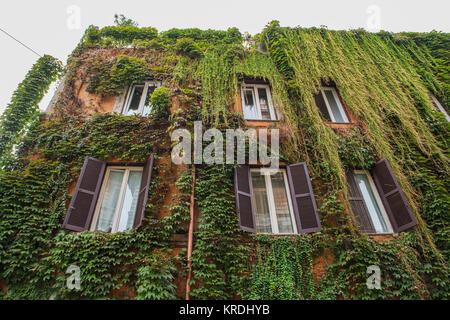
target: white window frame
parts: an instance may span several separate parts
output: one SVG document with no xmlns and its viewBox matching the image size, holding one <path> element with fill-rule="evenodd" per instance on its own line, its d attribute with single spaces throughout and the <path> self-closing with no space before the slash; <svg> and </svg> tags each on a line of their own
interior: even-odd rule
<svg viewBox="0 0 450 320">
<path fill-rule="evenodd" d="M 264 233 L 266 234 L 289 235 L 296 234 L 298 233 L 297 228 L 295 216 L 293 211 L 293 207 L 289 185 L 287 176 L 286 169 L 256 168 L 251 168 L 249 173 L 256 172 L 264 175 L 265 179 L 265 183 L 266 191 L 268 199 L 269 214 L 271 223 L 272 233 Z M 293 229 L 293 233 L 280 233 L 279 231 L 276 213 L 275 201 L 274 199 L 272 186 L 271 175 L 278 172 L 282 172 L 284 180 L 286 192 L 286 195 L 288 203 L 288 207 L 290 214 Z M 255 210 L 256 210 L 256 206 L 254 202 Z M 255 215 L 256 218 L 256 211 Z M 254 195 L 251 196 L 254 197 Z"/>
<path fill-rule="evenodd" d="M 333 87 L 321 87 L 320 91 L 325 102 L 330 118 L 333 123 L 348 123 L 350 122 L 345 111 L 345 109 L 342 104 L 337 93 L 336 89 Z M 336 102 L 340 113 L 341 113 L 341 115 L 344 120 L 344 122 L 337 122 L 332 111 L 328 100 L 325 93 L 325 90 L 329 90 L 331 91 Z"/>
<path fill-rule="evenodd" d="M 246 104 L 245 105 L 245 100 L 244 89 L 252 89 L 254 93 L 255 105 L 257 109 L 258 119 L 245 119 L 252 121 L 254 120 L 259 121 L 259 120 L 264 121 L 278 121 L 278 117 L 272 101 L 271 90 L 269 84 L 249 84 L 244 82 L 241 86 L 241 90 L 242 110 L 244 117 L 245 117 L 244 109 Z M 262 114 L 259 99 L 259 94 L 257 89 L 262 88 L 266 89 L 267 97 L 269 106 L 269 112 L 271 119 L 262 119 Z"/>
<path fill-rule="evenodd" d="M 135 83 L 131 85 L 126 96 L 126 97 L 122 110 L 122 114 L 127 114 L 128 112 L 130 103 L 131 103 L 134 92 L 136 86 L 144 86 L 143 92 L 140 100 L 138 110 L 136 113 L 142 115 L 144 110 L 145 101 L 147 96 L 149 86 L 155 86 L 156 88 L 155 90 L 161 87 L 161 83 L 158 81 L 147 81 L 143 83 Z"/>
<path fill-rule="evenodd" d="M 353 172 L 356 177 L 356 174 L 363 174 L 367 176 L 368 180 L 378 206 L 380 209 L 383 218 L 386 224 L 387 230 L 387 232 L 376 232 L 375 230 L 375 234 L 391 234 L 393 233 L 393 229 L 391 223 L 384 206 L 375 184 L 371 175 L 367 170 L 354 170 Z M 358 183 L 357 185 L 358 188 L 362 195 L 362 192 L 360 189 Z M 363 196 L 363 200 L 367 208 L 367 206 L 366 202 Z M 369 211 L 369 217 L 373 223 L 372 217 L 371 217 Z"/>
<path fill-rule="evenodd" d="M 125 170 L 119 195 L 119 199 L 116 206 L 113 219 L 113 223 L 110 234 L 117 233 L 117 232 L 121 216 L 125 195 L 126 186 L 128 181 L 129 175 L 131 171 L 138 171 L 143 172 L 143 167 L 136 167 L 114 166 L 108 166 L 105 173 L 102 184 L 99 196 L 96 204 L 96 208 L 92 219 L 91 226 L 90 230 L 96 232 L 101 232 L 102 231 L 96 230 L 97 224 L 99 218 L 101 206 L 104 196 L 111 171 L 118 170 Z"/>
<path fill-rule="evenodd" d="M 450 117 L 447 113 L 445 109 L 433 94 L 431 94 L 431 97 L 434 103 L 434 104 L 438 110 L 440 112 L 445 115 L 446 120 L 449 122 L 450 122 Z"/>
</svg>

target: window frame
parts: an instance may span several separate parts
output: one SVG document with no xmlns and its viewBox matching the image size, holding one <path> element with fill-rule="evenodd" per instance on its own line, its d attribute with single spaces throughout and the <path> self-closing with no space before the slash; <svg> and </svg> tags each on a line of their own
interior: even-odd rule
<svg viewBox="0 0 450 320">
<path fill-rule="evenodd" d="M 245 119 L 249 121 L 278 121 L 278 115 L 273 104 L 272 99 L 271 88 L 269 84 L 258 84 L 242 82 L 241 87 L 241 95 L 242 113 Z M 259 118 L 257 119 L 249 119 L 245 118 L 245 114 L 244 110 L 245 106 L 245 98 L 244 91 L 251 88 L 253 90 L 254 96 L 255 107 L 256 107 Z M 259 96 L 258 89 L 263 88 L 266 90 L 269 107 L 269 112 L 271 119 L 262 119 L 262 114 L 259 100 Z"/>
<path fill-rule="evenodd" d="M 129 175 L 131 171 L 139 171 L 143 173 L 145 167 L 139 166 L 116 166 L 112 165 L 107 167 L 103 179 L 101 186 L 99 195 L 95 206 L 95 210 L 92 218 L 91 225 L 89 230 L 95 232 L 104 232 L 97 229 L 97 225 L 100 214 L 100 211 L 109 178 L 110 172 L 116 170 L 125 170 L 119 194 L 119 198 L 115 210 L 113 220 L 113 224 L 109 233 L 110 234 L 118 233 L 118 227 L 120 220 L 124 202 L 126 185 L 128 181 Z M 126 232 L 130 230 L 121 231 L 121 232 Z M 135 214 L 136 217 L 136 211 Z"/>
<path fill-rule="evenodd" d="M 327 86 L 324 86 L 320 88 L 321 93 L 323 98 L 330 117 L 332 123 L 351 123 L 348 117 L 344 107 L 341 101 L 337 92 L 336 88 Z M 337 122 L 332 111 L 327 96 L 326 98 L 325 90 L 329 90 L 331 91 L 336 102 L 340 113 L 344 120 L 344 122 Z"/>
<path fill-rule="evenodd" d="M 156 87 L 155 90 L 161 87 L 161 82 L 152 80 L 150 81 L 146 81 L 142 83 L 135 83 L 131 84 L 126 95 L 126 98 L 123 105 L 121 114 L 127 115 L 134 92 L 136 87 L 139 86 L 144 86 L 144 87 L 137 112 L 134 114 L 143 115 L 144 108 L 145 102 L 147 95 L 149 86 L 153 85 Z"/>
<path fill-rule="evenodd" d="M 373 235 L 388 234 L 394 234 L 393 228 L 391 222 L 384 205 L 372 176 L 367 170 L 357 169 L 359 170 L 353 170 L 353 173 L 356 185 L 358 188 L 362 196 L 362 200 L 363 200 L 369 214 L 369 218 L 370 218 L 373 225 L 374 222 L 370 213 L 369 208 L 364 198 L 363 193 L 358 184 L 356 178 L 356 174 L 365 174 L 368 179 L 370 187 L 375 197 L 376 203 L 380 209 L 383 218 L 387 228 L 387 232 L 379 232 L 371 233 L 365 233 Z"/>
<path fill-rule="evenodd" d="M 450 117 L 443 106 L 442 105 L 436 97 L 432 94 L 431 93 L 431 98 L 433 102 L 433 103 L 437 110 L 445 116 L 445 118 L 449 123 L 450 121 Z"/>
<path fill-rule="evenodd" d="M 264 171 L 265 185 L 266 191 L 272 232 L 270 233 L 266 233 L 256 232 L 262 234 L 285 235 L 289 235 L 298 234 L 296 219 L 293 208 L 289 183 L 287 172 L 286 168 L 282 168 L 276 169 L 261 167 L 251 167 L 250 170 L 250 179 L 253 185 L 253 181 L 251 175 L 252 172 L 256 172 L 260 174 Z M 279 231 L 276 210 L 271 178 L 272 173 L 277 173 L 282 171 L 285 185 L 286 196 L 288 203 L 288 207 L 290 215 L 293 232 L 291 233 L 280 233 Z M 256 224 L 256 203 L 255 206 L 255 226 Z M 254 194 L 252 194 L 253 200 L 254 202 Z M 252 191 L 253 192 L 254 188 L 253 186 Z"/>
</svg>

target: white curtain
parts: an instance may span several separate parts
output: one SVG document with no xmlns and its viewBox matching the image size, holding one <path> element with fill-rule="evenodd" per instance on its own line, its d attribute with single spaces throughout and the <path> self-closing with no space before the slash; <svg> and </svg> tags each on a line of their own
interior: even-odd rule
<svg viewBox="0 0 450 320">
<path fill-rule="evenodd" d="M 96 229 L 107 233 L 111 232 L 113 224 L 114 215 L 119 199 L 121 186 L 123 181 L 124 171 L 115 171 L 111 170 L 108 179 L 100 210 L 99 216 Z"/>
<path fill-rule="evenodd" d="M 117 231 L 120 232 L 131 229 L 133 225 L 135 216 L 140 185 L 141 181 L 142 173 L 141 171 L 130 171 L 128 181 L 126 187 L 124 198 L 118 229 Z"/>
<path fill-rule="evenodd" d="M 271 179 L 274 199 L 279 233 L 293 233 L 292 219 L 290 214 L 287 196 L 287 192 L 285 184 L 284 176 L 281 171 L 275 174 L 271 175 Z"/>
</svg>

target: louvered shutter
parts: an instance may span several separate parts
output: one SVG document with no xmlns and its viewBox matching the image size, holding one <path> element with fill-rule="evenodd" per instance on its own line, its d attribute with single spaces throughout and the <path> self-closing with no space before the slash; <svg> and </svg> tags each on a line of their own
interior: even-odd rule
<svg viewBox="0 0 450 320">
<path fill-rule="evenodd" d="M 372 170 L 372 174 L 379 193 L 391 222 L 394 232 L 400 232 L 408 229 L 416 225 L 417 222 L 407 201 L 401 189 L 389 163 L 388 163 L 387 159 L 383 159 L 378 161 Z"/>
<path fill-rule="evenodd" d="M 63 228 L 74 231 L 81 231 L 88 230 L 92 219 L 102 182 L 106 166 L 106 163 L 100 160 L 90 157 L 86 157 L 72 198 L 66 216 L 63 226 Z"/>
<path fill-rule="evenodd" d="M 307 168 L 306 163 L 299 163 L 287 166 L 287 171 L 294 212 L 296 219 L 297 229 L 299 233 L 309 233 L 322 230 L 322 229 L 313 192 L 309 174 Z"/>
<path fill-rule="evenodd" d="M 251 232 L 256 232 L 255 219 L 255 213 L 253 199 L 253 194 L 250 170 L 249 166 L 245 166 L 236 167 L 235 170 L 234 183 L 235 181 L 236 206 L 237 214 L 239 222 L 241 229 Z"/>
<path fill-rule="evenodd" d="M 136 210 L 135 219 L 133 226 L 135 229 L 140 227 L 143 219 L 148 198 L 149 188 L 151 180 L 153 166 L 154 160 L 154 155 L 151 155 L 148 159 L 145 165 L 143 170 L 140 188 Z"/>
<path fill-rule="evenodd" d="M 360 190 L 357 184 L 356 179 L 354 173 L 349 171 L 346 175 L 348 188 L 349 197 L 349 201 L 355 218 L 355 221 L 361 232 L 366 233 L 375 233 L 375 229 L 372 222 L 370 215 Z"/>
<path fill-rule="evenodd" d="M 319 93 L 314 95 L 314 97 L 316 104 L 320 111 L 327 121 L 331 121 L 331 119 L 326 105 L 321 91 L 319 91 Z"/>
</svg>

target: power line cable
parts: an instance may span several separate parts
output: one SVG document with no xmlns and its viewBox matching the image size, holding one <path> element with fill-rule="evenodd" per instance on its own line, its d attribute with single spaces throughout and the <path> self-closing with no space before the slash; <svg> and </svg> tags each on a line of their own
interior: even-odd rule
<svg viewBox="0 0 450 320">
<path fill-rule="evenodd" d="M 19 40 L 14 37 L 10 34 L 1 28 L 0 27 L 0 31 L 1 31 L 11 38 L 16 41 L 23 46 L 32 52 L 40 57 L 42 57 L 41 55 L 29 47 Z"/>
</svg>

